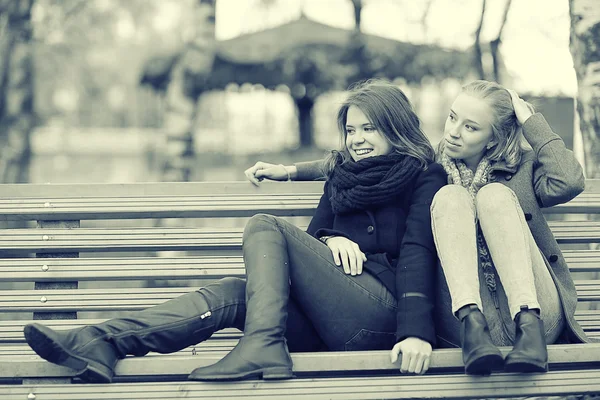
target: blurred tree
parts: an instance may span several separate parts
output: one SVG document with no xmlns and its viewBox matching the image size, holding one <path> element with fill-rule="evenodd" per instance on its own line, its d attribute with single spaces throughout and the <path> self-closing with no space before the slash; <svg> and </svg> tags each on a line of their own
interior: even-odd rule
<svg viewBox="0 0 600 400">
<path fill-rule="evenodd" d="M 502 35 L 507 21 L 510 8 L 512 4 L 512 0 L 505 0 L 504 7 L 501 17 L 499 30 L 495 38 L 487 43 L 481 43 L 481 34 L 483 29 L 488 4 L 486 0 L 482 0 L 482 5 L 480 18 L 475 32 L 475 36 L 473 48 L 474 60 L 474 66 L 478 76 L 481 79 L 492 80 L 501 83 L 501 72 L 502 60 L 500 50 L 499 52 L 502 41 Z M 485 54 L 489 54 L 491 61 L 491 66 L 488 67 L 484 61 Z"/>
<path fill-rule="evenodd" d="M 586 173 L 588 178 L 600 178 L 600 15 L 597 0 L 569 0 L 569 7 L 571 19 L 571 25 L 570 46 L 573 57 L 578 84 L 577 107 L 585 154 Z"/>
<path fill-rule="evenodd" d="M 166 156 L 161 167 L 162 171 L 162 180 L 169 181 L 189 181 L 193 166 L 194 156 L 193 129 L 197 107 L 197 100 L 199 96 L 205 89 L 205 83 L 213 68 L 215 53 L 215 0 L 193 0 L 191 9 L 192 21 L 190 29 L 186 34 L 186 44 L 178 53 L 151 57 L 145 65 L 140 82 L 144 85 L 149 85 L 164 94 L 166 102 L 166 111 L 164 128 L 167 136 Z"/>
<path fill-rule="evenodd" d="M 30 135 L 35 122 L 33 105 L 32 49 L 31 42 L 32 33 L 31 14 L 33 0 L 0 0 L 0 173 L 0 181 L 8 183 L 26 182 L 28 178 L 28 169 L 30 154 Z"/>
</svg>

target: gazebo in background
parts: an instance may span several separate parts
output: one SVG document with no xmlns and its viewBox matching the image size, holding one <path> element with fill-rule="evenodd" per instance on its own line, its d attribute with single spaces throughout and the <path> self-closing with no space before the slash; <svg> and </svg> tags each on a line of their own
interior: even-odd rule
<svg viewBox="0 0 600 400">
<path fill-rule="evenodd" d="M 183 53 L 148 60 L 140 84 L 146 84 L 166 94 L 168 112 L 177 111 L 177 117 L 167 115 L 165 128 L 171 148 L 166 150 L 169 156 L 165 166 L 164 180 L 189 180 L 190 166 L 193 161 L 193 137 L 191 129 L 195 115 L 193 105 L 204 91 L 223 89 L 232 83 L 240 85 L 245 83 L 260 84 L 269 90 L 281 85 L 287 85 L 298 111 L 300 146 L 311 146 L 313 142 L 312 111 L 316 98 L 326 91 L 347 89 L 348 85 L 358 80 L 376 77 L 384 77 L 390 79 L 402 78 L 408 83 L 419 82 L 426 76 L 443 79 L 449 77 L 464 78 L 472 69 L 471 53 L 444 49 L 436 46 L 412 44 L 363 33 L 358 28 L 347 30 L 331 26 L 312 20 L 302 13 L 299 18 L 275 27 L 242 35 L 228 40 L 208 42 L 206 29 L 200 31 L 205 35 L 199 43 L 193 40 Z M 213 57 L 210 70 L 199 68 L 193 61 L 199 57 L 189 57 L 189 51 L 203 52 L 205 61 Z M 352 1 L 355 6 L 356 27 L 360 26 L 360 1 Z M 199 0 L 199 7 L 214 3 L 204 0 Z M 205 18 L 206 23 L 212 23 L 214 32 L 214 19 Z M 189 66 L 181 67 L 187 61 Z"/>
</svg>

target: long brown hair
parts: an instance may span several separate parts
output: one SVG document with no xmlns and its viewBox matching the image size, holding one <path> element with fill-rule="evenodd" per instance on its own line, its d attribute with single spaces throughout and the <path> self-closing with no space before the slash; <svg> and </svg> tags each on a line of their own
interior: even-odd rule
<svg viewBox="0 0 600 400">
<path fill-rule="evenodd" d="M 347 135 L 346 126 L 348 109 L 352 106 L 356 106 L 363 112 L 379 133 L 389 141 L 393 148 L 393 152 L 416 158 L 424 169 L 434 160 L 435 152 L 430 142 L 421 129 L 419 120 L 410 102 L 401 89 L 387 81 L 379 79 L 372 79 L 365 81 L 359 82 L 350 87 L 347 99 L 341 104 L 337 116 L 337 123 L 340 136 L 340 148 L 331 152 L 326 158 L 324 171 L 329 174 L 337 164 L 351 161 L 352 159 L 346 147 L 346 139 Z"/>
</svg>

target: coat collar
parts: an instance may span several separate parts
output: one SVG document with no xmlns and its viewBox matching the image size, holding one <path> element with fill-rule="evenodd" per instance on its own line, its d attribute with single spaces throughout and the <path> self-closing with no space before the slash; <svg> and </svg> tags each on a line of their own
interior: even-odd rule
<svg viewBox="0 0 600 400">
<path fill-rule="evenodd" d="M 501 171 L 502 172 L 514 174 L 517 170 L 518 166 L 511 167 L 507 166 L 506 162 L 504 161 L 500 161 L 492 164 L 492 171 L 495 172 Z"/>
</svg>

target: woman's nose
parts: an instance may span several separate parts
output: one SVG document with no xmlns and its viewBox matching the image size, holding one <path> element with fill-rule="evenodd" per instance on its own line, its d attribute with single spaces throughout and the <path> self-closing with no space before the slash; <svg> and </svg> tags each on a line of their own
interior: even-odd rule
<svg viewBox="0 0 600 400">
<path fill-rule="evenodd" d="M 365 141 L 364 137 L 361 132 L 356 132 L 353 136 L 353 142 L 356 143 L 361 143 Z"/>
<path fill-rule="evenodd" d="M 460 135 L 459 130 L 456 128 L 451 128 L 449 131 L 449 135 L 454 138 L 458 138 Z"/>
</svg>

